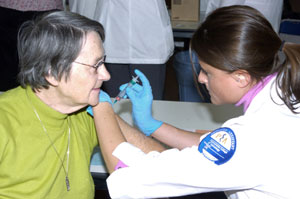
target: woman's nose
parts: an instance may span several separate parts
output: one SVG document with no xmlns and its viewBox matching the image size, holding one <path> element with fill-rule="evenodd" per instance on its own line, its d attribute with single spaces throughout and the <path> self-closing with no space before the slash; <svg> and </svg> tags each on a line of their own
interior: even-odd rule
<svg viewBox="0 0 300 199">
<path fill-rule="evenodd" d="M 200 72 L 198 76 L 198 82 L 202 84 L 208 83 L 207 82 L 207 76 L 201 69 Z"/>
<path fill-rule="evenodd" d="M 104 81 L 108 81 L 111 77 L 109 72 L 107 70 L 105 66 L 105 64 L 102 65 L 104 66 L 99 67 L 97 73 L 98 71 L 98 79 L 100 79 Z"/>
</svg>

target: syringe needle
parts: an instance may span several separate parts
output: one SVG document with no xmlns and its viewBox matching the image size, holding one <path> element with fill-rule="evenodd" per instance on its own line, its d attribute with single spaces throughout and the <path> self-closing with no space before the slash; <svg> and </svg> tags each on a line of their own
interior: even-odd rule
<svg viewBox="0 0 300 199">
<path fill-rule="evenodd" d="M 120 101 L 126 94 L 126 88 L 131 87 L 138 81 L 138 76 L 139 78 L 138 74 L 137 76 L 132 78 L 132 80 L 128 83 L 126 87 L 120 91 L 118 95 L 115 97 L 114 104 L 118 101 Z"/>
</svg>

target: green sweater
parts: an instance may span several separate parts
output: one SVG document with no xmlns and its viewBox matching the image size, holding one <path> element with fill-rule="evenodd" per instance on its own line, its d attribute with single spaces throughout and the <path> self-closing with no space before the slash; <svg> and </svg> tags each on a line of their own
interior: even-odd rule
<svg viewBox="0 0 300 199">
<path fill-rule="evenodd" d="M 42 102 L 32 91 L 29 86 L 25 89 L 18 87 L 0 95 L 0 198 L 11 199 L 71 199 L 94 199 L 94 184 L 89 169 L 91 155 L 94 147 L 98 144 L 96 132 L 93 120 L 84 110 L 68 115 L 60 113 L 51 108 Z M 66 175 L 61 162 L 51 143 L 50 139 L 52 140 L 62 160 L 64 160 L 64 166 L 66 169 L 66 154 L 68 143 L 68 122 L 71 130 L 70 142 L 69 171 L 70 191 L 67 191 L 65 180 Z M 33 105 L 45 127 L 50 138 L 46 134 L 33 109 Z"/>
</svg>

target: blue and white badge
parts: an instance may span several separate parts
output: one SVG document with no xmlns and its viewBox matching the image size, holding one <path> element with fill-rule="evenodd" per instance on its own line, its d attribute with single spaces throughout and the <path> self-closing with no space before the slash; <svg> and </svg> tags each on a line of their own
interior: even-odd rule
<svg viewBox="0 0 300 199">
<path fill-rule="evenodd" d="M 214 162 L 215 164 L 220 165 L 225 163 L 232 158 L 233 154 L 235 153 L 236 147 L 236 138 L 234 133 L 232 129 L 225 127 L 223 127 L 215 130 L 206 136 L 200 143 L 198 147 L 198 151 L 203 154 L 206 158 Z"/>
</svg>

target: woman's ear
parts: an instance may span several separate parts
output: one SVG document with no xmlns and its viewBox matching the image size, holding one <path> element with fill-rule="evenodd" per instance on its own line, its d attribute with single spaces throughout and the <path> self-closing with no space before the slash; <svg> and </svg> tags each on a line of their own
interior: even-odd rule
<svg viewBox="0 0 300 199">
<path fill-rule="evenodd" d="M 50 69 L 48 73 L 48 74 L 45 78 L 49 83 L 50 85 L 54 86 L 58 86 L 59 82 L 53 75 L 51 75 Z"/>
<path fill-rule="evenodd" d="M 249 73 L 247 71 L 243 70 L 238 70 L 232 73 L 232 77 L 234 78 L 238 85 L 238 86 L 242 88 L 248 86 L 251 82 L 251 77 Z"/>
</svg>

